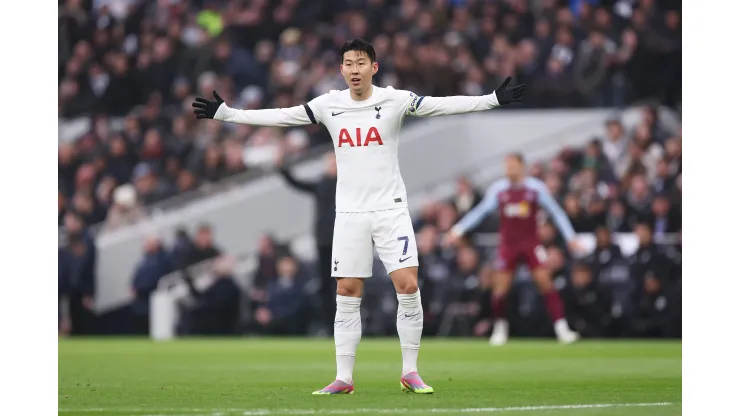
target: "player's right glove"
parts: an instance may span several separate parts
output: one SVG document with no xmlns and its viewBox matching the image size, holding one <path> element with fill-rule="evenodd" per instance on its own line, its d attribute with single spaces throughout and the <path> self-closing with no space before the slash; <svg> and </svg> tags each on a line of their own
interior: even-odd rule
<svg viewBox="0 0 740 416">
<path fill-rule="evenodd" d="M 197 119 L 213 119 L 220 105 L 224 103 L 224 100 L 219 96 L 214 89 L 213 94 L 216 101 L 210 101 L 200 97 L 196 97 L 191 106 L 195 108 L 194 112 Z"/>
<path fill-rule="evenodd" d="M 506 105 L 512 103 L 517 103 L 521 102 L 525 92 L 526 88 L 525 84 L 518 85 L 510 88 L 507 87 L 510 81 L 511 81 L 511 77 L 507 77 L 505 81 L 498 87 L 495 90 L 496 97 L 500 105 Z"/>
</svg>

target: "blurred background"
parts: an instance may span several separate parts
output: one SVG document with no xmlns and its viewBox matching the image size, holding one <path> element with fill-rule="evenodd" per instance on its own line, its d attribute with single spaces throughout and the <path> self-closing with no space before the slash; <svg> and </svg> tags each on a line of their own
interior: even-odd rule
<svg viewBox="0 0 740 416">
<path fill-rule="evenodd" d="M 380 68 L 374 83 L 436 96 L 489 94 L 507 75 L 529 86 L 524 105 L 470 115 L 406 121 L 399 155 L 417 233 L 427 336 L 489 336 L 491 267 L 498 241 L 495 214 L 476 229 L 463 247 L 441 249 L 440 237 L 481 198 L 488 184 L 503 176 L 503 155 L 516 150 L 527 158 L 531 175 L 541 178 L 563 206 L 590 255 L 571 259 L 554 225 L 543 215 L 540 233 L 571 326 L 587 337 L 681 337 L 681 1 L 631 0 L 59 0 L 59 163 L 58 170 L 59 282 L 59 330 L 61 335 L 140 334 L 162 339 L 191 335 L 328 335 L 333 318 L 334 296 L 325 258 L 332 241 L 334 176 L 331 139 L 321 125 L 282 129 L 195 121 L 190 104 L 195 95 L 210 97 L 215 88 L 232 107 L 251 109 L 296 106 L 332 89 L 347 88 L 338 70 L 338 50 L 347 39 L 360 36 L 374 43 Z M 526 270 L 518 272 L 508 312 L 513 337 L 550 337 L 552 329 L 541 300 Z M 392 285 L 379 262 L 363 299 L 364 335 L 395 335 L 396 300 Z"/>
</svg>

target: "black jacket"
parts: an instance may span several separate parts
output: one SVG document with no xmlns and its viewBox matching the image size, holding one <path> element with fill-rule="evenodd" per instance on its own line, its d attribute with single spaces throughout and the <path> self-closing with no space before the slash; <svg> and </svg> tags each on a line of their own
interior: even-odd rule
<svg viewBox="0 0 740 416">
<path fill-rule="evenodd" d="M 314 214 L 315 218 L 314 229 L 315 237 L 317 245 L 331 245 L 332 243 L 335 218 L 336 189 L 337 181 L 337 177 L 323 176 L 319 180 L 314 182 L 301 180 L 294 177 L 287 168 L 283 168 L 280 173 L 291 186 L 301 191 L 311 194 L 315 200 L 315 210 Z"/>
<path fill-rule="evenodd" d="M 565 305 L 566 313 L 568 320 L 580 334 L 589 337 L 599 337 L 604 336 L 606 328 L 611 318 L 611 311 L 612 301 L 610 292 L 593 280 L 591 283 L 583 287 L 576 287 L 569 285 L 563 294 L 563 298 Z"/>
</svg>

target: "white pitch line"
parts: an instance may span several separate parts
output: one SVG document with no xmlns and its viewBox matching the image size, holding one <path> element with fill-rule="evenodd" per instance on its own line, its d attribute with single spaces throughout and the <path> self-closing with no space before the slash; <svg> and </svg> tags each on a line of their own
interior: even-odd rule
<svg viewBox="0 0 740 416">
<path fill-rule="evenodd" d="M 655 402 L 653 403 L 629 403 L 554 405 L 506 407 L 458 408 L 368 408 L 342 409 L 212 409 L 176 408 L 164 409 L 156 409 L 134 408 L 126 409 L 104 408 L 59 409 L 58 413 L 98 413 L 102 412 L 128 414 L 146 413 L 148 416 L 152 416 L 153 411 L 159 416 L 170 416 L 177 414 L 192 416 L 219 416 L 230 415 L 253 416 L 333 414 L 370 413 L 395 414 L 408 413 L 488 413 L 534 411 L 591 409 L 606 408 L 639 407 L 654 407 L 676 405 L 681 403 L 663 402 Z"/>
</svg>

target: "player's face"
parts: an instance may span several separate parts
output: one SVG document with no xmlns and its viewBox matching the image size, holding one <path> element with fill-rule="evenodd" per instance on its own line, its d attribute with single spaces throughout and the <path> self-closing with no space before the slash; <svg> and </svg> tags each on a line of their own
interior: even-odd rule
<svg viewBox="0 0 740 416">
<path fill-rule="evenodd" d="M 363 91 L 369 88 L 372 83 L 372 76 L 378 71 L 378 62 L 372 62 L 366 52 L 360 51 L 348 51 L 344 54 L 342 63 L 340 70 L 349 88 L 354 91 Z"/>
<path fill-rule="evenodd" d="M 505 162 L 506 176 L 512 179 L 519 179 L 522 177 L 524 170 L 524 165 L 516 157 L 510 156 L 506 158 Z"/>
</svg>

